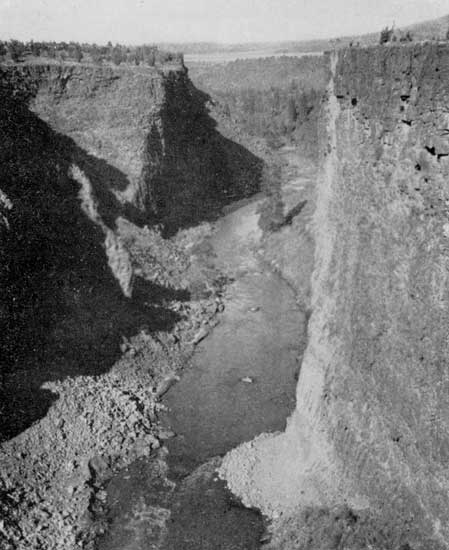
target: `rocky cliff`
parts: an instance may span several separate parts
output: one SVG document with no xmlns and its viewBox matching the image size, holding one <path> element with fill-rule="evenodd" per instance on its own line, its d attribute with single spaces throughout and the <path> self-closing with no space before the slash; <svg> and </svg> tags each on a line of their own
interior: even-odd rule
<svg viewBox="0 0 449 550">
<path fill-rule="evenodd" d="M 166 233 L 215 216 L 223 203 L 257 190 L 261 161 L 241 146 L 223 137 L 217 130 L 207 108 L 208 97 L 191 84 L 185 67 L 171 65 L 164 69 L 118 68 L 75 64 L 29 65 L 0 67 L 0 228 L 1 250 L 0 285 L 2 296 L 0 315 L 2 335 L 2 374 L 48 362 L 56 350 L 69 356 L 74 373 L 100 372 L 117 352 L 119 334 L 139 317 L 140 300 L 130 309 L 134 280 L 133 266 L 119 228 L 121 219 L 137 225 L 163 224 Z M 7 436 L 28 425 L 30 419 L 18 413 L 19 405 L 5 397 L 4 423 Z M 32 406 L 32 418 L 38 417 L 46 407 L 40 401 Z M 39 387 L 44 376 L 43 371 L 32 383 Z M 22 398 L 27 402 L 29 390 L 23 387 Z M 11 420 L 10 411 L 17 417 L 17 427 Z M 3 379 L 2 390 L 9 385 Z"/>
<path fill-rule="evenodd" d="M 0 459 L 0 548 L 75 548 L 88 542 L 94 495 L 99 486 L 99 471 L 110 472 L 159 447 L 155 408 L 159 390 L 186 359 L 195 333 L 217 310 L 213 268 L 205 275 L 182 249 L 195 242 L 184 231 L 182 244 L 163 238 L 159 226 L 167 233 L 216 217 L 223 203 L 257 190 L 261 161 L 242 147 L 220 135 L 207 109 L 208 97 L 193 87 L 183 66 L 152 69 L 67 64 L 37 65 L 0 66 Z"/>
<path fill-rule="evenodd" d="M 358 548 L 413 549 L 448 548 L 449 535 L 448 463 L 449 441 L 448 390 L 449 238 L 449 48 L 446 43 L 344 50 L 331 56 L 333 76 L 328 89 L 322 128 L 322 172 L 319 178 L 314 226 L 316 245 L 309 341 L 298 382 L 297 407 L 283 434 L 262 436 L 228 454 L 221 473 L 248 504 L 259 506 L 276 521 L 273 548 Z"/>
<path fill-rule="evenodd" d="M 155 214 L 161 220 L 178 218 L 178 225 L 198 214 L 198 205 L 206 201 L 202 215 L 220 199 L 254 191 L 257 186 L 257 159 L 224 138 L 215 131 L 216 122 L 209 116 L 207 106 L 208 96 L 195 88 L 191 83 L 185 67 L 169 65 L 164 69 L 107 67 L 75 64 L 53 65 L 3 66 L 0 75 L 0 88 L 7 97 L 26 105 L 54 131 L 72 139 L 72 143 L 102 163 L 97 168 L 104 180 L 98 185 L 97 194 L 106 186 L 121 204 L 126 204 L 129 215 L 132 206 L 146 222 Z M 180 202 L 184 208 L 176 208 Z"/>
<path fill-rule="evenodd" d="M 20 326 L 21 338 L 14 334 L 8 341 L 9 355 L 13 355 L 30 339 L 24 337 L 24 328 L 31 326 L 47 334 L 54 305 L 42 305 L 43 296 L 60 296 L 67 285 L 64 281 L 78 272 L 80 281 L 91 288 L 101 280 L 100 288 L 111 271 L 125 296 L 131 297 L 133 282 L 132 268 L 117 227 L 117 220 L 125 218 L 138 225 L 162 223 L 167 233 L 194 222 L 214 217 L 222 203 L 257 190 L 261 160 L 218 133 L 207 109 L 208 98 L 191 84 L 184 66 L 163 69 L 117 68 L 75 64 L 29 65 L 0 67 L 1 206 L 1 233 L 3 254 L 1 284 L 5 298 L 2 304 L 2 321 L 8 325 L 2 334 L 9 335 Z M 45 322 L 35 315 L 45 310 Z"/>
</svg>

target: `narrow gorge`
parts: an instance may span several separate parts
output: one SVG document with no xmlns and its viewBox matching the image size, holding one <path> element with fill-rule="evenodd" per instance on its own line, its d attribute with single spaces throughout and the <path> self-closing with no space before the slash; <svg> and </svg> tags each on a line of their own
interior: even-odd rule
<svg viewBox="0 0 449 550">
<path fill-rule="evenodd" d="M 446 42 L 349 48 L 326 54 L 319 65 L 322 100 L 314 93 L 302 126 L 291 131 L 291 142 L 276 147 L 254 134 L 252 125 L 194 84 L 201 73 L 176 62 L 159 68 L 97 66 L 78 64 L 21 64 L 0 66 L 0 223 L 1 349 L 0 546 L 6 550 L 250 549 L 442 550 L 449 547 L 447 361 L 448 356 L 449 48 Z"/>
</svg>

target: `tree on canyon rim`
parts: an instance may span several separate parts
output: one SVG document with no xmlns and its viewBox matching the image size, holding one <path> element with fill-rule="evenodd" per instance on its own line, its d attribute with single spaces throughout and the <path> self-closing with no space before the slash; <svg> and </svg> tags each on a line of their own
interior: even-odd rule
<svg viewBox="0 0 449 550">
<path fill-rule="evenodd" d="M 9 53 L 11 57 L 11 58 L 14 62 L 18 62 L 21 58 L 24 52 L 24 44 L 15 39 L 9 41 L 8 47 Z"/>
</svg>

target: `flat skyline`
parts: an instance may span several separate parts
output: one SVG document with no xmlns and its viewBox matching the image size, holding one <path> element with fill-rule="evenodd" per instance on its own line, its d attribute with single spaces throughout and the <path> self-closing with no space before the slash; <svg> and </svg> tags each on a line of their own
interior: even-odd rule
<svg viewBox="0 0 449 550">
<path fill-rule="evenodd" d="M 362 34 L 378 31 L 393 22 L 400 27 L 449 14 L 449 0 L 332 0 L 194 0 L 186 1 L 160 0 L 0 0 L 0 39 L 73 41 L 104 43 L 110 41 L 128 44 L 174 42 L 214 42 L 229 43 L 296 41 Z"/>
</svg>

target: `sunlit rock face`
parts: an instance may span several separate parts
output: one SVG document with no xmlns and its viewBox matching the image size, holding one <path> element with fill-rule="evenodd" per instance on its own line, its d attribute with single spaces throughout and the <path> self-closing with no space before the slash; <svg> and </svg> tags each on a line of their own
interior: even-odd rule
<svg viewBox="0 0 449 550">
<path fill-rule="evenodd" d="M 317 190 L 317 206 L 314 219 L 316 247 L 312 291 L 312 315 L 309 325 L 309 342 L 298 383 L 297 408 L 282 435 L 260 437 L 227 455 L 221 474 L 248 504 L 259 506 L 287 529 L 303 507 L 332 507 L 344 503 L 373 519 L 364 523 L 366 531 L 382 533 L 388 548 L 447 548 L 449 537 L 448 459 L 449 455 L 449 341 L 448 337 L 449 287 L 449 47 L 446 43 L 344 50 L 330 56 L 333 75 L 328 90 L 321 130 L 322 171 Z"/>
</svg>

